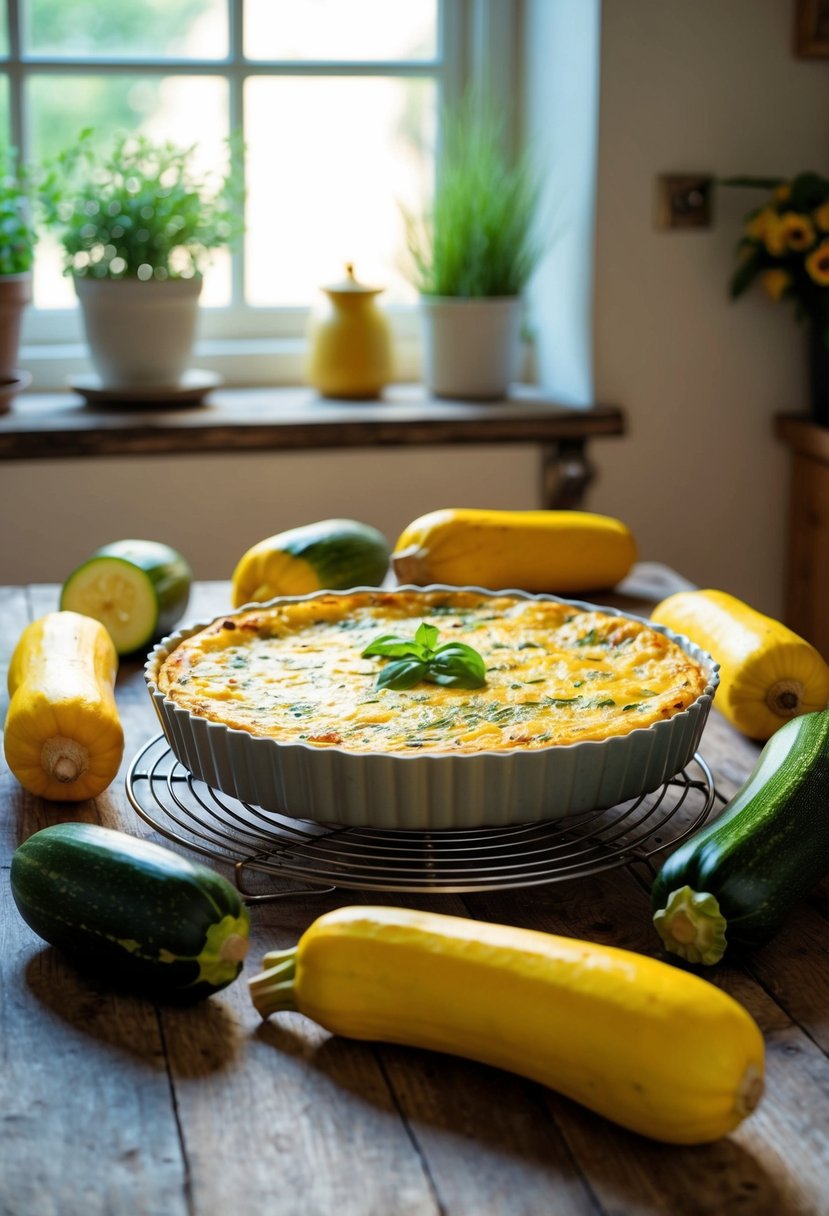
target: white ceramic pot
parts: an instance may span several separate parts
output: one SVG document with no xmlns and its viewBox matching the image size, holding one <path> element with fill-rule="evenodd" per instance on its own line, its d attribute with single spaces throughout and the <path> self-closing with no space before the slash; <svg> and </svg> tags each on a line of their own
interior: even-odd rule
<svg viewBox="0 0 829 1216">
<path fill-rule="evenodd" d="M 97 279 L 83 276 L 75 279 L 75 287 L 81 305 L 91 361 L 105 388 L 136 386 L 176 386 L 190 365 L 197 324 L 202 278 L 141 281 L 137 279 Z"/>
<path fill-rule="evenodd" d="M 517 297 L 499 297 L 468 299 L 453 297 L 421 296 L 421 307 L 423 347 L 423 381 L 432 395 L 445 398 L 494 399 L 503 397 L 518 374 L 520 349 L 521 300 Z"/>
</svg>

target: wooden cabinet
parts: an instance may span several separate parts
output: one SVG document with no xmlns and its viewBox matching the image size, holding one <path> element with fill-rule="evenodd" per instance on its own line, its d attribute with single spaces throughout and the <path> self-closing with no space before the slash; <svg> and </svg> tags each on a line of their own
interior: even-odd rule
<svg viewBox="0 0 829 1216">
<path fill-rule="evenodd" d="M 786 567 L 785 602 L 785 619 L 790 628 L 807 639 L 829 660 L 829 428 L 819 426 L 802 416 L 780 414 L 775 421 L 776 434 L 791 450 L 788 547 Z"/>
</svg>

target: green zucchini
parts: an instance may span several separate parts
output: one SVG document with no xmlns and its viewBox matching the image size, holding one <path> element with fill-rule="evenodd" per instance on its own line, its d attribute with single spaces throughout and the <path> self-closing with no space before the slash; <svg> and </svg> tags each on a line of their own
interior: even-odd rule
<svg viewBox="0 0 829 1216">
<path fill-rule="evenodd" d="M 329 519 L 297 527 L 264 539 L 244 553 L 232 574 L 232 601 L 235 608 L 251 602 L 262 602 L 283 595 L 302 595 L 321 590 L 336 590 L 362 586 L 379 586 L 387 574 L 391 548 L 384 535 L 373 526 L 349 519 Z"/>
<path fill-rule="evenodd" d="M 187 609 L 192 583 L 192 571 L 183 556 L 167 544 L 154 541 L 130 539 L 113 542 L 98 549 L 65 580 L 61 593 L 60 608 L 92 617 L 105 625 L 120 655 L 131 654 L 172 631 Z"/>
<path fill-rule="evenodd" d="M 249 916 L 236 889 L 222 876 L 163 847 L 114 830 L 87 823 L 65 822 L 38 831 L 18 846 L 12 858 L 10 884 L 19 913 L 35 933 L 90 970 L 111 977 L 142 996 L 179 1002 L 197 1001 L 229 985 L 241 971 L 248 946 Z"/>
<path fill-rule="evenodd" d="M 667 950 L 693 963 L 714 964 L 729 950 L 740 951 L 759 946 L 776 934 L 791 909 L 829 870 L 829 709 L 792 718 L 767 741 L 749 778 L 712 823 L 699 830 L 665 860 L 652 887 L 653 920 Z"/>
</svg>

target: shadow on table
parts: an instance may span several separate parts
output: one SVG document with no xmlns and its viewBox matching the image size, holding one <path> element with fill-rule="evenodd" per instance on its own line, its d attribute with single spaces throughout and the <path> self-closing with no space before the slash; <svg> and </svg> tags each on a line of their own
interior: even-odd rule
<svg viewBox="0 0 829 1216">
<path fill-rule="evenodd" d="M 272 1019 L 256 1029 L 256 1037 L 286 1055 L 301 1056 L 332 1083 L 365 1102 L 379 1103 L 381 1093 L 399 1113 L 435 1170 L 442 1160 L 449 1172 L 468 1156 L 471 1169 L 487 1171 L 481 1148 L 493 1152 L 492 1168 L 504 1169 L 505 1158 L 529 1173 L 537 1186 L 580 1179 L 603 1209 L 647 1213 L 718 1216 L 725 1211 L 754 1216 L 779 1216 L 790 1209 L 778 1186 L 757 1156 L 732 1136 L 710 1145 L 687 1147 L 655 1142 L 623 1129 L 545 1087 L 504 1071 L 461 1058 L 397 1045 L 365 1043 L 332 1036 L 315 1048 L 303 1036 L 300 1028 Z M 378 1069 L 384 1083 L 380 1089 L 370 1081 Z"/>
<path fill-rule="evenodd" d="M 102 1044 L 143 1060 L 153 1068 L 164 1068 L 167 1055 L 173 1059 L 176 1075 L 191 1077 L 205 1076 L 227 1069 L 238 1055 L 243 1045 L 238 1023 L 218 999 L 212 998 L 193 1005 L 159 1004 L 136 995 L 108 978 L 74 965 L 57 949 L 47 946 L 31 957 L 26 965 L 25 978 L 29 991 L 45 1011 L 79 1033 Z"/>
</svg>

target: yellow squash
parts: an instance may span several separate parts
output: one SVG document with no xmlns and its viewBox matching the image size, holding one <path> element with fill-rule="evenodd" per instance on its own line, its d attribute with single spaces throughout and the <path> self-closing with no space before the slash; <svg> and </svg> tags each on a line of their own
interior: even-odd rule
<svg viewBox="0 0 829 1216">
<path fill-rule="evenodd" d="M 734 726 L 749 737 L 765 741 L 790 718 L 825 708 L 829 702 L 829 666 L 814 647 L 780 622 L 760 613 L 735 597 L 717 589 L 678 593 L 662 601 L 653 611 L 652 620 L 688 637 L 711 654 L 720 665 L 720 683 L 716 701 L 717 707 Z"/>
<path fill-rule="evenodd" d="M 518 928 L 398 908 L 347 907 L 322 915 L 306 930 L 295 949 L 265 955 L 265 971 L 248 982 L 254 1005 L 263 1017 L 280 1010 L 298 1010 L 334 1033 L 359 1039 L 393 1042 L 465 1056 L 539 1081 L 627 1128 L 666 1142 L 689 1144 L 713 1141 L 735 1128 L 756 1106 L 763 1091 L 764 1047 L 760 1029 L 741 1005 L 705 980 L 661 962 L 628 951 Z"/>
<path fill-rule="evenodd" d="M 382 533 L 371 525 L 348 519 L 329 519 L 297 527 L 264 539 L 245 552 L 235 567 L 232 577 L 232 603 L 236 607 L 253 602 L 263 602 L 275 597 L 304 595 L 322 589 L 334 590 L 362 586 L 379 586 L 387 574 L 390 546 Z"/>
<path fill-rule="evenodd" d="M 109 785 L 117 773 L 123 753 L 124 739 L 113 690 L 119 661 L 107 629 L 96 620 L 68 610 L 47 614 L 24 628 L 12 656 L 7 682 L 11 699 L 5 723 L 4 744 L 6 759 L 13 774 L 28 792 L 50 799 L 76 801 L 94 797 Z"/>
<path fill-rule="evenodd" d="M 391 562 L 398 582 L 418 584 L 440 583 L 563 594 L 595 590 L 613 586 L 627 575 L 637 556 L 634 538 L 627 527 L 615 518 L 584 512 L 548 510 L 520 511 L 460 508 L 435 511 L 412 522 L 398 539 Z"/>
</svg>

